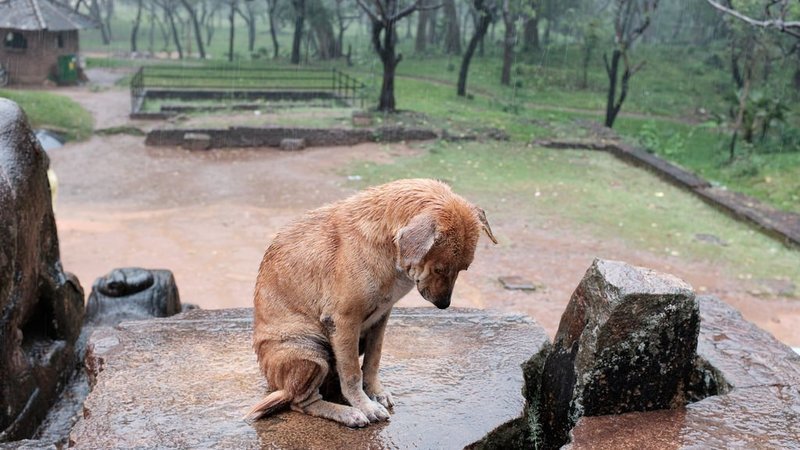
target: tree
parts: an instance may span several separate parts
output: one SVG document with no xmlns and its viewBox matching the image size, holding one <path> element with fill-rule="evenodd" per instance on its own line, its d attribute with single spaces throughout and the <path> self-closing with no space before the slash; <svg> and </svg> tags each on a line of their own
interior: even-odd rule
<svg viewBox="0 0 800 450">
<path fill-rule="evenodd" d="M 190 2 L 189 0 L 180 0 L 185 9 L 188 13 L 192 24 L 199 55 L 201 59 L 206 59 L 205 46 L 204 48 L 200 25 L 195 8 Z"/>
<path fill-rule="evenodd" d="M 502 16 L 505 28 L 503 44 L 503 63 L 501 73 L 501 85 L 510 85 L 511 73 L 511 68 L 514 58 L 514 49 L 516 42 L 516 23 L 519 16 L 520 0 L 504 0 L 502 8 Z"/>
<path fill-rule="evenodd" d="M 228 61 L 232 62 L 234 58 L 235 27 L 235 18 L 237 6 L 236 7 L 237 0 L 229 0 L 229 42 Z"/>
<path fill-rule="evenodd" d="M 134 53 L 138 51 L 138 46 L 137 44 L 139 28 L 140 28 L 142 12 L 143 8 L 143 0 L 137 0 L 137 10 L 135 18 L 132 25 L 131 36 L 130 40 L 131 44 L 131 52 Z"/>
<path fill-rule="evenodd" d="M 645 65 L 644 61 L 634 66 L 630 58 L 631 47 L 636 40 L 640 38 L 651 23 L 651 17 L 658 5 L 658 0 L 616 0 L 614 23 L 615 34 L 614 39 L 614 47 L 610 63 L 606 53 L 603 57 L 609 81 L 605 121 L 605 126 L 611 128 L 627 96 L 631 77 Z M 620 88 L 619 97 L 616 93 L 618 84 Z M 620 66 L 621 61 L 623 65 L 621 73 Z"/>
<path fill-rule="evenodd" d="M 733 120 L 733 130 L 729 148 L 729 163 L 734 161 L 737 141 L 740 136 L 746 143 L 752 143 L 755 129 L 760 127 L 763 140 L 772 121 L 783 121 L 784 106 L 779 99 L 769 100 L 753 90 L 754 73 L 758 59 L 764 61 L 763 81 L 769 77 L 770 50 L 764 30 L 774 29 L 795 38 L 796 42 L 792 51 L 796 51 L 800 45 L 800 21 L 786 20 L 791 9 L 789 0 L 765 0 L 764 18 L 756 20 L 754 12 L 758 9 L 755 3 L 746 4 L 744 9 L 734 9 L 729 1 L 725 6 L 713 0 L 707 0 L 710 5 L 730 17 L 737 19 L 739 26 L 734 25 L 730 26 L 731 68 L 734 81 L 738 89 L 732 100 L 736 107 L 731 109 L 730 115 Z"/>
<path fill-rule="evenodd" d="M 794 37 L 800 39 L 800 20 L 786 20 L 792 11 L 791 2 L 788 0 L 764 0 L 764 7 L 763 9 L 765 17 L 762 19 L 757 19 L 736 9 L 734 9 L 729 0 L 727 6 L 720 3 L 714 0 L 705 0 L 713 7 L 752 26 L 761 28 L 774 29 Z"/>
<path fill-rule="evenodd" d="M 267 11 L 270 29 L 270 33 L 273 46 L 273 59 L 277 59 L 279 56 L 279 44 L 277 39 L 276 20 L 277 8 L 278 4 L 278 0 L 265 0 L 267 4 Z"/>
<path fill-rule="evenodd" d="M 431 22 L 432 16 L 431 11 L 425 7 L 418 13 L 417 30 L 415 37 L 415 53 L 425 53 L 428 41 L 428 35 L 429 23 Z M 422 3 L 424 6 L 428 6 L 430 0 L 423 0 Z"/>
<path fill-rule="evenodd" d="M 255 49 L 256 29 L 256 18 L 252 6 L 252 0 L 245 0 L 243 10 L 237 3 L 235 7 L 236 11 L 245 22 L 247 26 L 248 34 L 248 51 L 252 53 Z"/>
<path fill-rule="evenodd" d="M 394 93 L 394 81 L 396 68 L 402 59 L 402 54 L 396 54 L 395 48 L 397 39 L 396 32 L 396 23 L 416 11 L 420 11 L 439 7 L 437 6 L 421 6 L 419 0 L 402 9 L 399 8 L 398 0 L 374 0 L 370 2 L 373 7 L 367 6 L 364 2 L 369 0 L 356 0 L 360 7 L 369 17 L 372 27 L 372 41 L 374 48 L 383 64 L 383 79 L 378 107 L 378 111 L 391 112 L 396 112 L 396 105 Z"/>
<path fill-rule="evenodd" d="M 321 0 L 310 0 L 307 14 L 309 21 L 309 34 L 315 41 L 317 53 L 317 57 L 322 60 L 337 58 L 341 55 L 341 49 L 334 33 L 332 19 L 333 15 Z"/>
<path fill-rule="evenodd" d="M 293 0 L 291 1 L 295 14 L 295 25 L 292 44 L 292 49 L 290 61 L 293 64 L 300 64 L 300 54 L 302 39 L 303 29 L 306 15 L 305 0 Z"/>
<path fill-rule="evenodd" d="M 461 46 L 461 35 L 458 14 L 454 0 L 444 0 L 443 4 L 444 24 L 444 52 L 447 54 L 460 55 L 462 51 Z"/>
<path fill-rule="evenodd" d="M 473 0 L 473 5 L 477 19 L 475 25 L 475 30 L 464 54 L 462 60 L 457 87 L 457 95 L 462 97 L 466 95 L 466 85 L 467 77 L 471 60 L 479 43 L 482 42 L 489 28 L 489 25 L 494 21 L 496 14 L 496 3 L 492 0 Z"/>
<path fill-rule="evenodd" d="M 538 1 L 530 1 L 531 9 L 525 16 L 523 22 L 523 52 L 537 51 L 540 49 L 539 32 L 539 12 L 537 9 L 538 5 Z"/>
</svg>

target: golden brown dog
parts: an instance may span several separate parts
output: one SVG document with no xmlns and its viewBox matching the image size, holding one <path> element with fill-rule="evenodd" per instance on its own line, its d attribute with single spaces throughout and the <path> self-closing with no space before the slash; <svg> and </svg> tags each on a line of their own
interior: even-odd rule
<svg viewBox="0 0 800 450">
<path fill-rule="evenodd" d="M 387 409 L 393 405 L 392 397 L 379 380 L 378 371 L 385 328 L 392 306 L 415 286 L 423 297 L 441 309 L 449 307 L 453 287 L 459 272 L 467 269 L 472 261 L 481 229 L 496 243 L 483 211 L 452 192 L 444 183 L 432 180 L 416 179 L 397 181 L 371 188 L 347 199 L 312 211 L 277 235 L 263 257 L 256 282 L 254 304 L 254 347 L 262 371 L 272 392 L 248 413 L 248 418 L 257 419 L 288 405 L 294 410 L 336 421 L 351 427 L 361 427 L 373 422 L 389 419 Z M 351 407 L 322 400 L 321 385 L 337 375 L 343 396 Z M 359 367 L 360 342 L 364 353 L 363 364 Z"/>
</svg>

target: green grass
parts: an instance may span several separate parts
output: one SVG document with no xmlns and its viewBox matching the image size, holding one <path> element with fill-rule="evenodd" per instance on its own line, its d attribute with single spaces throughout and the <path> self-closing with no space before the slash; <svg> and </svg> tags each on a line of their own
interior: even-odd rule
<svg viewBox="0 0 800 450">
<path fill-rule="evenodd" d="M 660 254 L 727 266 L 728 272 L 743 278 L 781 278 L 800 284 L 800 253 L 711 208 L 691 194 L 655 178 L 645 170 L 635 169 L 606 153 L 569 150 L 550 150 L 528 146 L 521 143 L 461 144 L 439 142 L 425 145 L 422 156 L 400 158 L 389 164 L 362 163 L 350 168 L 347 173 L 361 175 L 365 186 L 408 177 L 430 177 L 447 180 L 458 191 L 486 207 L 494 217 L 521 218 L 533 224 L 567 224 L 595 237 L 611 239 L 621 238 L 633 247 Z M 712 245 L 695 239 L 697 233 L 713 234 L 728 242 L 727 246 Z"/>
<path fill-rule="evenodd" d="M 534 138 L 579 136 L 584 131 L 574 123 L 576 119 L 601 121 L 604 113 L 607 81 L 602 55 L 608 51 L 608 42 L 600 42 L 590 61 L 587 88 L 580 88 L 582 48 L 559 34 L 550 46 L 537 52 L 517 53 L 512 70 L 512 86 L 500 86 L 501 48 L 493 43 L 503 34 L 500 26 L 494 39 L 488 37 L 485 57 L 476 56 L 471 65 L 468 83 L 471 99 L 458 98 L 454 92 L 461 57 L 434 53 L 418 54 L 413 49 L 414 41 L 405 36 L 405 24 L 400 24 L 398 51 L 405 56 L 397 69 L 396 96 L 399 109 L 427 114 L 426 125 L 460 132 L 490 127 L 504 129 L 516 141 L 527 142 Z M 629 94 L 614 128 L 627 140 L 640 146 L 642 134 L 656 134 L 659 139 L 652 151 L 714 182 L 753 196 L 783 210 L 800 212 L 800 149 L 796 143 L 778 146 L 782 151 L 766 151 L 768 146 L 758 143 L 751 149 L 740 150 L 736 163 L 728 164 L 726 146 L 730 133 L 697 126 L 715 114 L 725 116 L 730 106 L 726 98 L 735 90 L 728 65 L 728 49 L 721 40 L 703 48 L 688 46 L 638 45 L 631 56 L 635 64 L 646 60 L 646 66 L 631 79 Z M 200 62 L 195 59 L 169 62 L 178 75 L 184 66 L 229 67 L 235 74 L 238 68 L 261 67 L 290 67 L 285 60 L 290 49 L 291 27 L 284 27 L 279 34 L 282 58 L 276 61 L 260 56 L 255 60 L 246 49 L 244 27 L 237 28 L 234 63 L 226 63 L 227 23 L 218 28 L 208 51 L 212 59 Z M 339 67 L 368 84 L 368 105 L 376 104 L 383 69 L 370 46 L 368 31 L 355 23 L 345 36 L 345 46 L 352 44 L 354 67 L 346 67 L 344 61 L 310 62 L 309 66 L 317 68 Z M 793 107 L 787 117 L 786 130 L 800 130 L 800 110 L 793 106 L 800 97 L 800 93 L 791 88 L 790 80 L 796 64 L 793 58 L 773 62 L 770 82 L 765 84 L 759 78 L 758 89 L 771 97 L 780 97 Z M 119 20 L 115 23 L 116 41 L 107 47 L 100 44 L 97 29 L 82 33 L 84 48 L 95 50 L 127 50 L 132 10 L 121 7 Z M 107 65 L 113 67 L 141 64 L 163 64 L 163 60 L 136 61 L 89 58 L 89 66 Z M 255 48 L 266 48 L 271 56 L 271 45 L 266 26 L 261 24 Z M 171 48 L 171 42 L 165 46 L 157 30 L 154 51 Z M 149 31 L 143 25 L 139 48 L 147 48 Z M 233 81 L 245 87 L 254 82 L 236 74 Z"/>
<path fill-rule="evenodd" d="M 48 92 L 0 89 L 0 97 L 5 97 L 18 103 L 26 113 L 31 124 L 35 128 L 46 128 L 61 133 L 69 140 L 84 140 L 89 138 L 92 134 L 94 122 L 91 114 L 77 103 L 64 96 Z"/>
</svg>

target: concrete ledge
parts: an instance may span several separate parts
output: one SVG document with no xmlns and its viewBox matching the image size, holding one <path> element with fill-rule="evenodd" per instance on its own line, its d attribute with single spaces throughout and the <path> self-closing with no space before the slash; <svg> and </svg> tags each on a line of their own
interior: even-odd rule
<svg viewBox="0 0 800 450">
<path fill-rule="evenodd" d="M 394 311 L 387 330 L 381 372 L 384 384 L 393 393 L 396 403 L 390 421 L 355 430 L 324 420 L 287 411 L 250 425 L 240 419 L 250 406 L 264 396 L 266 388 L 251 347 L 251 309 L 191 311 L 174 318 L 124 323 L 117 329 L 107 329 L 92 336 L 88 367 L 97 367 L 95 387 L 85 402 L 83 417 L 73 430 L 69 441 L 77 448 L 462 448 L 502 423 L 520 415 L 523 405 L 521 364 L 547 342 L 547 336 L 537 324 L 524 316 L 458 309 L 443 311 L 426 308 L 398 309 Z"/>
<path fill-rule="evenodd" d="M 689 190 L 711 205 L 735 217 L 749 222 L 757 226 L 768 235 L 781 241 L 786 245 L 800 246 L 800 215 L 775 209 L 747 195 L 712 186 L 709 182 L 698 176 L 647 151 L 608 139 L 588 140 L 537 140 L 532 144 L 548 148 L 561 149 L 581 149 L 607 151 L 624 160 L 652 171 L 664 179 L 678 186 Z"/>
</svg>

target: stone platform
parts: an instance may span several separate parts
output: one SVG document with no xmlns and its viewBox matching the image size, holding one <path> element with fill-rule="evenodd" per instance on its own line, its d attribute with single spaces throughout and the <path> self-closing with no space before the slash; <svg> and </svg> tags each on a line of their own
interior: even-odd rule
<svg viewBox="0 0 800 450">
<path fill-rule="evenodd" d="M 548 341 L 544 331 L 528 317 L 488 312 L 453 309 L 446 311 L 424 308 L 396 308 L 387 329 L 381 369 L 383 383 L 392 393 L 396 403 L 390 421 L 355 430 L 328 421 L 288 411 L 251 424 L 241 419 L 250 407 L 264 396 L 267 385 L 258 370 L 251 344 L 252 311 L 248 309 L 190 311 L 174 318 L 127 323 L 95 333 L 90 340 L 93 348 L 89 362 L 97 366 L 96 385 L 84 404 L 84 416 L 71 432 L 69 444 L 77 448 L 211 448 L 219 449 L 282 448 L 336 449 L 340 448 L 462 448 L 503 423 L 520 415 L 523 405 L 521 364 Z"/>
</svg>

